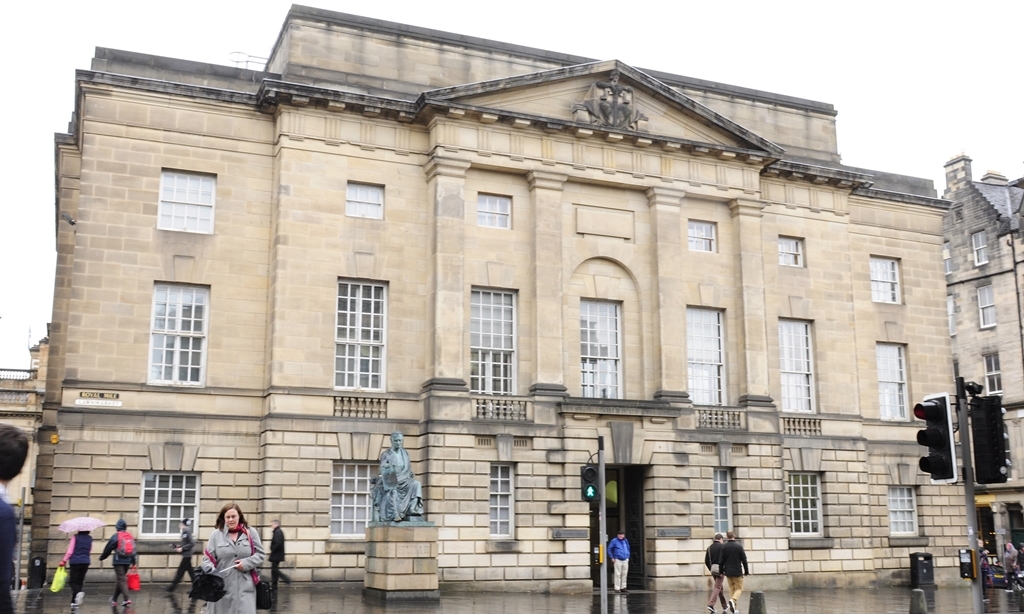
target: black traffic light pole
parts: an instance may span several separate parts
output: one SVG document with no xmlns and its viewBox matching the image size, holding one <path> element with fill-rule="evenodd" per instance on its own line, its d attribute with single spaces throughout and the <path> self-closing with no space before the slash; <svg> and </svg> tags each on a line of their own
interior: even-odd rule
<svg viewBox="0 0 1024 614">
<path fill-rule="evenodd" d="M 606 474 L 604 444 L 604 436 L 598 436 L 598 472 L 600 488 L 599 519 L 600 546 L 602 554 L 601 561 L 600 580 L 601 614 L 608 614 L 607 574 L 607 555 L 605 551 L 608 541 L 606 515 Z"/>
<path fill-rule="evenodd" d="M 970 428 L 968 421 L 968 406 L 964 378 L 956 377 L 956 400 L 961 446 L 961 455 L 963 466 L 963 478 L 965 494 L 966 518 L 968 533 L 968 545 L 972 553 L 972 559 L 977 560 L 978 544 L 975 497 Z M 983 579 L 976 563 L 972 581 L 972 598 L 974 614 L 984 614 L 983 593 Z"/>
</svg>

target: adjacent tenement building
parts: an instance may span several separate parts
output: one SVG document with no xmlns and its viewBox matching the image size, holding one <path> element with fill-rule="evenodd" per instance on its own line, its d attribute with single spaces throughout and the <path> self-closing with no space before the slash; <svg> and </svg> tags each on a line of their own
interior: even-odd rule
<svg viewBox="0 0 1024 614">
<path fill-rule="evenodd" d="M 1002 395 L 1009 456 L 1012 463 L 1010 477 L 1006 484 L 980 486 L 976 500 L 980 533 L 989 549 L 1001 550 L 1008 539 L 1018 546 L 1024 541 L 1024 486 L 1020 483 L 1021 469 L 1019 464 L 1024 457 L 1024 432 L 1021 428 L 1021 419 L 1024 415 L 1024 316 L 1018 270 L 1024 253 L 1020 230 L 1021 205 L 1024 200 L 1024 178 L 1011 181 L 998 172 L 989 171 L 975 182 L 970 158 L 962 154 L 947 162 L 945 198 L 953 202 L 944 222 L 944 262 L 947 284 L 947 309 L 955 370 L 960 375 L 983 386 L 985 395 Z"/>
<path fill-rule="evenodd" d="M 427 518 L 440 526 L 439 573 L 443 589 L 466 583 L 503 590 L 586 591 L 593 585 L 597 511 L 581 500 L 579 470 L 605 438 L 609 530 L 625 529 L 633 547 L 629 584 L 654 589 L 703 588 L 703 552 L 715 531 L 736 530 L 752 563 L 751 588 L 905 581 L 909 551 L 933 552 L 940 580 L 955 578 L 955 551 L 966 540 L 957 488 L 931 485 L 916 468 L 920 451 L 908 407 L 925 394 L 951 389 L 942 263 L 942 219 L 948 208 L 928 181 L 842 166 L 838 153 L 834 108 L 829 104 L 476 38 L 297 6 L 289 12 L 263 73 L 101 48 L 76 78 L 75 115 L 68 134 L 57 135 L 58 262 L 45 425 L 60 441 L 44 449 L 37 495 L 48 513 L 36 515 L 34 548 L 59 557 L 56 524 L 82 512 L 127 521 L 158 580 L 181 517 L 194 518 L 204 540 L 221 505 L 236 500 L 257 527 L 281 519 L 296 580 L 356 581 L 362 578 L 368 483 L 390 432 L 401 430 L 425 492 Z"/>
</svg>

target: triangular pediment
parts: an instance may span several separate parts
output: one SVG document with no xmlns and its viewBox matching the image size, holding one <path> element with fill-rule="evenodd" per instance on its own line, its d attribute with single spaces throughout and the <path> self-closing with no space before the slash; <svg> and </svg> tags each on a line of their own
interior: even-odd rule
<svg viewBox="0 0 1024 614">
<path fill-rule="evenodd" d="M 616 60 L 581 65 L 425 92 L 420 102 L 438 104 L 449 103 L 506 114 L 564 122 L 600 130 L 643 133 L 652 139 L 667 139 L 721 147 L 758 151 L 770 156 L 781 155 L 783 149 L 648 75 Z"/>
</svg>

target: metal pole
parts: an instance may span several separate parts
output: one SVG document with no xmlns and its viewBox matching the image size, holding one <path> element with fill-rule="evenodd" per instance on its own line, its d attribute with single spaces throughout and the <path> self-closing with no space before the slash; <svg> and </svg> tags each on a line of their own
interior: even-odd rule
<svg viewBox="0 0 1024 614">
<path fill-rule="evenodd" d="M 968 406 L 964 378 L 956 377 L 956 400 L 961 447 L 961 453 L 965 496 L 966 518 L 968 534 L 968 545 L 977 561 L 978 543 L 976 520 L 976 511 L 970 428 L 968 420 Z M 972 582 L 972 598 L 974 614 L 984 614 L 983 579 L 977 564 Z"/>
<path fill-rule="evenodd" d="M 15 585 L 14 590 L 21 590 L 22 585 L 21 578 L 21 570 L 22 552 L 24 540 L 24 522 L 26 494 L 26 488 L 22 487 L 21 491 L 20 510 L 16 566 Z"/>
<path fill-rule="evenodd" d="M 601 614 L 608 614 L 607 559 L 606 547 L 608 542 L 606 511 L 606 474 L 604 446 L 604 436 L 598 436 L 598 477 L 600 485 L 599 522 L 599 534 L 601 553 L 600 587 L 601 607 Z"/>
</svg>

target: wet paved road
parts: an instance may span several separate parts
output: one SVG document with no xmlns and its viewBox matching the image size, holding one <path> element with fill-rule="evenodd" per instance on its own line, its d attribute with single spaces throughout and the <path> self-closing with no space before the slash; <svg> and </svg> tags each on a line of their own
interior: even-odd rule
<svg viewBox="0 0 1024 614">
<path fill-rule="evenodd" d="M 323 614 L 403 614 L 410 613 L 465 614 L 598 614 L 600 610 L 598 596 L 509 593 L 442 593 L 441 603 L 420 603 L 386 606 L 363 600 L 359 588 L 340 588 L 335 584 L 283 587 L 274 611 L 282 613 Z M 885 587 L 874 589 L 797 590 L 781 592 L 765 592 L 769 614 L 905 614 L 909 613 L 910 589 Z M 133 593 L 133 606 L 112 608 L 109 604 L 109 587 L 87 584 L 85 600 L 79 614 L 204 614 L 203 602 L 193 602 L 186 597 L 186 590 L 182 587 L 173 595 L 168 595 L 159 587 L 144 587 L 144 591 Z M 627 595 L 610 594 L 609 599 L 609 614 L 706 614 L 703 593 L 653 592 L 634 591 Z M 19 614 L 68 614 L 69 593 L 53 594 L 48 591 L 22 591 L 17 598 L 15 612 Z M 929 610 L 938 614 L 971 614 L 970 590 L 962 588 L 939 588 L 929 600 Z M 1021 612 L 1020 596 L 997 591 L 990 595 L 987 612 Z M 747 614 L 750 594 L 745 592 L 740 602 L 740 614 Z"/>
</svg>

